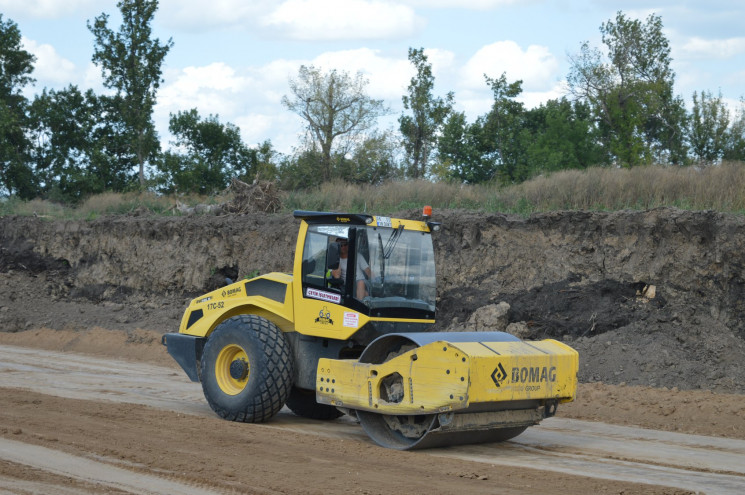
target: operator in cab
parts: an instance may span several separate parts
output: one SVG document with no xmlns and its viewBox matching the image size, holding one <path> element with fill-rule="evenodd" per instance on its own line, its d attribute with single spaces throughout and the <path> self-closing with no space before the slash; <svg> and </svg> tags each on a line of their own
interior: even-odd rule
<svg viewBox="0 0 745 495">
<path fill-rule="evenodd" d="M 367 295 L 365 280 L 370 278 L 371 272 L 368 262 L 361 256 L 357 256 L 357 263 L 355 287 L 356 292 L 355 297 L 361 300 Z M 331 275 L 337 279 L 346 280 L 349 243 L 348 238 L 339 236 L 336 241 L 339 246 L 339 267 L 331 270 Z"/>
</svg>

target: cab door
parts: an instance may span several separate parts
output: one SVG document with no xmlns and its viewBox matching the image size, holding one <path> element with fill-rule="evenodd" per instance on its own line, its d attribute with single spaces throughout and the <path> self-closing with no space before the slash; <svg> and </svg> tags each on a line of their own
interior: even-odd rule
<svg viewBox="0 0 745 495">
<path fill-rule="evenodd" d="M 339 253 L 335 245 L 337 238 L 350 236 L 350 230 L 347 226 L 329 225 L 313 225 L 309 227 L 307 224 L 302 226 L 297 248 L 302 250 L 302 255 L 297 257 L 295 271 L 300 274 L 295 291 L 295 326 L 297 331 L 303 334 L 344 340 L 354 334 L 367 320 L 365 315 L 344 306 L 345 296 L 350 285 L 350 280 L 354 275 L 353 266 L 348 266 L 346 279 L 340 284 L 334 284 L 329 276 L 330 269 L 339 261 Z"/>
</svg>

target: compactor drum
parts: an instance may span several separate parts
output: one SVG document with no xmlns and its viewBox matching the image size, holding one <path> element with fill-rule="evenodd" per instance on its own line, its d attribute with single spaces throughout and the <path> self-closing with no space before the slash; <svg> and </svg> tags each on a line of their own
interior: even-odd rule
<svg viewBox="0 0 745 495">
<path fill-rule="evenodd" d="M 300 223 L 293 274 L 273 273 L 235 283 L 194 299 L 184 313 L 178 333 L 165 334 L 162 341 L 192 381 L 201 381 L 206 400 L 219 416 L 235 421 L 260 422 L 270 419 L 285 405 L 300 416 L 322 420 L 334 419 L 345 413 L 357 418 L 367 434 L 379 445 L 400 450 L 467 443 L 500 441 L 510 439 L 555 413 L 558 404 L 575 399 L 577 383 L 578 353 L 556 340 L 528 342 L 502 332 L 430 332 L 435 316 L 435 270 L 431 234 L 441 226 L 426 219 L 417 221 L 366 215 L 295 211 Z"/>
</svg>

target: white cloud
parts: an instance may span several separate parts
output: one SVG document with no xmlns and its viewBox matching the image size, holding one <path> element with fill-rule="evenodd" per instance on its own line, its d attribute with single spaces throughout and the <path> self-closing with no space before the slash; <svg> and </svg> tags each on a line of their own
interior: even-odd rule
<svg viewBox="0 0 745 495">
<path fill-rule="evenodd" d="M 275 29 L 292 38 L 302 40 L 380 39 L 395 39 L 409 36 L 423 28 L 425 21 L 416 15 L 413 9 L 407 6 L 383 0 L 287 0 L 269 14 L 263 17 L 261 22 L 266 27 Z"/>
<path fill-rule="evenodd" d="M 464 111 L 469 121 L 473 121 L 479 116 L 489 112 L 494 102 L 493 95 L 490 90 L 477 91 L 471 90 L 465 90 L 460 93 L 460 97 L 456 98 L 456 106 L 459 111 Z M 566 94 L 566 89 L 563 82 L 558 82 L 553 86 L 544 91 L 529 91 L 523 92 L 515 99 L 524 104 L 525 108 L 530 109 L 537 107 L 551 99 L 559 99 Z"/>
<path fill-rule="evenodd" d="M 203 0 L 161 0 L 159 7 L 158 19 L 166 25 L 189 31 L 203 32 L 218 27 L 245 26 L 255 24 L 255 18 L 266 14 L 280 2 L 276 0 L 211 0 L 207 2 Z"/>
<path fill-rule="evenodd" d="M 730 119 L 733 120 L 739 117 L 745 110 L 745 104 L 742 100 L 738 99 L 722 97 L 722 101 L 729 111 L 730 113 Z"/>
<path fill-rule="evenodd" d="M 742 82 L 745 81 L 745 70 L 734 70 L 723 77 L 723 82 L 728 85 L 739 88 L 742 93 L 738 94 L 729 95 L 734 97 L 745 98 L 745 94 L 741 91 L 745 91 L 745 88 L 742 87 Z"/>
<path fill-rule="evenodd" d="M 443 75 L 453 70 L 456 58 L 455 53 L 449 50 L 428 48 L 424 50 L 432 69 L 433 74 L 436 79 L 441 75 Z"/>
<path fill-rule="evenodd" d="M 266 86 L 266 91 L 277 95 L 272 101 L 279 102 L 283 94 L 289 90 L 288 83 L 288 78 L 296 76 L 300 65 L 307 64 L 312 62 L 296 60 L 289 60 L 280 58 L 272 61 L 263 66 L 250 68 L 251 73 L 256 80 L 263 81 Z"/>
<path fill-rule="evenodd" d="M 456 110 L 465 112 L 466 116 L 469 121 L 474 121 L 479 116 L 489 111 L 493 102 L 493 98 L 491 92 L 487 91 L 476 91 L 467 89 L 459 92 L 456 96 Z"/>
<path fill-rule="evenodd" d="M 266 66 L 237 69 L 223 63 L 214 63 L 200 67 L 188 67 L 181 69 L 166 69 L 164 76 L 165 82 L 158 94 L 158 102 L 154 111 L 154 121 L 165 147 L 172 138 L 168 131 L 169 114 L 196 108 L 202 118 L 215 114 L 223 124 L 229 122 L 240 127 L 242 140 L 248 144 L 255 144 L 271 137 L 274 148 L 282 152 L 289 152 L 292 145 L 297 143 L 297 133 L 302 128 L 294 115 L 282 108 L 280 102 L 282 95 L 286 92 L 288 76 L 297 71 L 298 63 L 277 59 Z"/>
<path fill-rule="evenodd" d="M 94 10 L 94 7 L 102 2 L 95 0 L 67 0 L 63 1 L 57 0 L 0 0 L 0 11 L 15 20 L 16 17 L 25 18 L 43 18 L 52 19 Z"/>
<path fill-rule="evenodd" d="M 532 3 L 528 0 L 400 0 L 404 3 L 415 7 L 436 8 L 454 8 L 474 10 L 488 10 L 496 8 L 518 4 L 523 4 Z"/>
<path fill-rule="evenodd" d="M 682 46 L 679 52 L 681 56 L 689 58 L 714 59 L 726 59 L 740 54 L 745 53 L 745 37 L 740 37 L 725 39 L 705 39 L 698 37 L 693 37 L 686 41 Z"/>
<path fill-rule="evenodd" d="M 22 38 L 23 49 L 33 54 L 36 58 L 32 75 L 37 81 L 37 86 L 44 87 L 49 86 L 56 87 L 70 83 L 75 83 L 77 76 L 75 65 L 70 61 L 60 56 L 52 45 L 48 44 L 40 44 L 33 40 Z"/>
<path fill-rule="evenodd" d="M 458 110 L 465 112 L 469 122 L 489 111 L 494 101 L 492 92 L 484 78 L 484 73 L 493 78 L 498 78 L 503 72 L 507 72 L 507 79 L 509 83 L 519 79 L 523 79 L 522 92 L 516 99 L 524 104 L 528 109 L 537 107 L 550 99 L 558 99 L 567 94 L 565 82 L 558 77 L 558 63 L 546 48 L 533 45 L 524 52 L 512 41 L 494 43 L 482 48 L 470 59 L 461 70 L 463 75 L 458 82 L 460 86 L 456 91 L 455 103 Z"/>
<path fill-rule="evenodd" d="M 556 58 L 552 55 L 547 47 L 536 45 L 530 45 L 525 52 L 514 41 L 501 41 L 483 47 L 477 51 L 465 65 L 462 84 L 466 87 L 472 89 L 478 89 L 486 86 L 484 75 L 494 78 L 500 77 L 502 73 L 506 72 L 508 81 L 512 82 L 519 79 L 523 81 L 523 91 L 543 91 L 550 87 L 558 76 L 559 64 Z"/>
<path fill-rule="evenodd" d="M 247 87 L 249 82 L 247 78 L 237 75 L 234 69 L 222 63 L 215 63 L 202 67 L 187 67 L 174 74 L 168 74 L 176 80 L 160 88 L 158 96 L 158 106 L 161 111 L 174 112 L 196 108 L 205 116 L 210 114 L 229 115 L 234 115 L 235 101 L 235 95 L 241 92 Z"/>
<path fill-rule="evenodd" d="M 346 71 L 353 76 L 358 72 L 362 72 L 369 82 L 367 89 L 370 96 L 374 98 L 388 100 L 398 98 L 399 100 L 414 73 L 414 69 L 406 59 L 382 57 L 379 51 L 365 48 L 323 53 L 312 60 L 311 64 L 325 71 L 333 69 Z"/>
<path fill-rule="evenodd" d="M 527 109 L 535 108 L 551 99 L 559 99 L 567 94 L 564 82 L 559 82 L 549 89 L 545 91 L 524 92 L 516 99 L 523 103 Z"/>
<path fill-rule="evenodd" d="M 646 23 L 646 20 L 650 15 L 663 16 L 663 15 L 667 9 L 660 7 L 655 8 L 644 8 L 632 9 L 628 8 L 623 10 L 624 16 L 628 19 L 635 20 L 639 20 Z M 608 20 L 612 20 L 615 24 L 616 14 L 611 15 L 613 16 L 609 16 Z"/>
<path fill-rule="evenodd" d="M 193 32 L 202 32 L 220 28 L 234 28 L 246 31 L 259 29 L 270 31 L 273 35 L 301 40 L 382 39 L 399 38 L 410 35 L 423 27 L 424 22 L 412 8 L 396 0 L 213 0 L 208 3 L 203 0 L 161 0 L 158 20 L 167 26 Z"/>
<path fill-rule="evenodd" d="M 286 111 L 279 113 L 275 112 L 267 113 L 251 113 L 237 118 L 232 122 L 240 128 L 243 142 L 250 146 L 255 145 L 271 138 L 273 149 L 283 153 L 290 153 L 293 147 L 298 146 L 302 132 L 302 123 L 296 115 Z"/>
<path fill-rule="evenodd" d="M 97 66 L 92 62 L 89 62 L 86 67 L 81 84 L 82 88 L 91 89 L 97 94 L 113 94 L 115 90 L 108 89 L 104 87 L 104 83 L 101 68 Z"/>
<path fill-rule="evenodd" d="M 411 79 L 415 74 L 415 68 L 409 61 L 406 54 L 402 52 L 400 57 L 389 57 L 381 55 L 381 51 L 367 48 L 322 53 L 308 63 L 325 70 L 334 69 L 348 71 L 352 76 L 361 71 L 369 81 L 368 92 L 371 97 L 386 100 L 394 106 L 400 105 L 402 96 L 406 91 Z M 424 49 L 432 68 L 436 86 L 435 91 L 447 87 L 446 79 L 452 79 L 456 70 L 454 52 L 438 49 Z M 295 74 L 300 63 L 294 69 Z"/>
<path fill-rule="evenodd" d="M 675 81 L 676 91 L 681 93 L 686 99 L 690 98 L 693 91 L 699 91 L 703 88 L 712 88 L 711 80 L 712 74 L 702 70 L 687 61 L 683 61 L 673 53 L 673 61 L 671 66 L 675 73 Z"/>
</svg>

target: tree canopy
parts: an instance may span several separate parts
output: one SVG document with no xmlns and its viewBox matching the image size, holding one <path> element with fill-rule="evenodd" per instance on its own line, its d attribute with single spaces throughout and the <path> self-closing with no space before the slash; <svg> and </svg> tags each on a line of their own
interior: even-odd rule
<svg viewBox="0 0 745 495">
<path fill-rule="evenodd" d="M 590 105 L 601 132 L 600 136 L 611 154 L 621 165 L 629 166 L 650 163 L 655 156 L 666 156 L 674 163 L 678 158 L 677 148 L 681 145 L 682 136 L 679 132 L 682 100 L 674 96 L 673 89 L 675 75 L 672 69 L 669 43 L 663 32 L 662 18 L 654 14 L 649 15 L 644 23 L 636 19 L 630 19 L 620 10 L 614 19 L 601 24 L 602 43 L 606 46 L 606 55 L 586 42 L 581 45 L 580 54 L 570 57 L 571 66 L 568 81 L 571 94 Z"/>
<path fill-rule="evenodd" d="M 434 78 L 431 65 L 428 60 L 423 48 L 417 49 L 409 48 L 408 58 L 417 70 L 416 75 L 412 78 L 408 87 L 408 93 L 402 97 L 404 110 L 410 111 L 412 115 L 402 114 L 399 118 L 400 131 L 407 161 L 406 170 L 407 176 L 413 178 L 424 178 L 428 172 L 432 153 L 436 148 L 437 138 L 448 115 L 452 109 L 455 94 L 451 92 L 446 95 L 445 99 L 433 96 Z"/>
<path fill-rule="evenodd" d="M 87 26 L 95 38 L 95 50 L 91 60 L 103 70 L 104 85 L 108 88 L 116 90 L 116 96 L 112 102 L 121 119 L 121 127 L 119 131 L 123 136 L 128 149 L 139 167 L 139 179 L 141 187 L 145 185 L 144 166 L 160 149 L 159 141 L 152 119 L 153 108 L 156 100 L 156 93 L 161 83 L 161 66 L 173 43 L 170 38 L 164 45 L 157 38 L 153 39 L 151 24 L 158 6 L 158 0 L 121 0 L 116 4 L 122 15 L 122 23 L 117 32 L 113 31 L 108 24 L 109 14 L 103 13 Z"/>
<path fill-rule="evenodd" d="M 267 141 L 255 149 L 251 149 L 243 143 L 238 127 L 230 123 L 220 123 L 218 116 L 201 117 L 196 109 L 187 110 L 170 115 L 169 131 L 175 136 L 174 144 L 179 151 L 166 151 L 157 164 L 159 189 L 164 192 L 197 192 L 203 194 L 210 194 L 218 192 L 226 188 L 231 177 L 238 177 L 249 181 L 257 178 L 272 179 L 276 176 L 276 170 L 271 163 L 273 152 L 271 143 Z"/>
<path fill-rule="evenodd" d="M 31 198 L 35 196 L 38 181 L 28 163 L 28 140 L 24 130 L 27 125 L 26 111 L 27 100 L 22 93 L 23 88 L 34 81 L 31 75 L 35 58 L 32 54 L 22 48 L 20 29 L 11 19 L 4 20 L 0 13 L 0 187 L 23 198 Z"/>
</svg>

